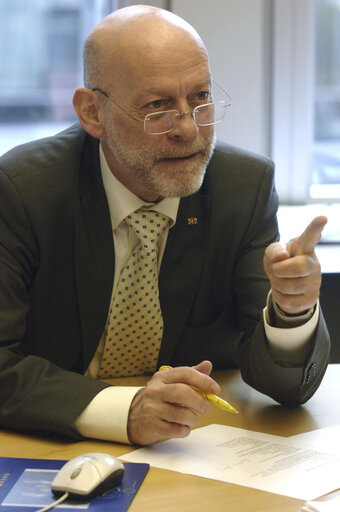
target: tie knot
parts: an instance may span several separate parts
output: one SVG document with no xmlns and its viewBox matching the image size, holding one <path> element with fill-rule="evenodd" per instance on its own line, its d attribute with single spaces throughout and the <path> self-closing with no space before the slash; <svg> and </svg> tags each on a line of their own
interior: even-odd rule
<svg viewBox="0 0 340 512">
<path fill-rule="evenodd" d="M 128 215 L 125 219 L 128 224 L 134 231 L 141 243 L 143 248 L 147 251 L 153 252 L 157 251 L 158 243 L 161 235 L 169 224 L 170 218 L 165 215 L 152 210 L 147 210 L 141 209 Z"/>
</svg>

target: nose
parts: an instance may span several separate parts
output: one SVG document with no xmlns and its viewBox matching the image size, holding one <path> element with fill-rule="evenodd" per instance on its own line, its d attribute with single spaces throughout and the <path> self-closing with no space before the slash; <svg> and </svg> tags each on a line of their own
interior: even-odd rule
<svg viewBox="0 0 340 512">
<path fill-rule="evenodd" d="M 168 134 L 169 137 L 172 138 L 180 139 L 184 141 L 188 141 L 193 140 L 196 136 L 199 129 L 194 119 L 191 111 L 187 111 L 179 114 L 179 118 L 176 127 L 170 132 Z"/>
</svg>

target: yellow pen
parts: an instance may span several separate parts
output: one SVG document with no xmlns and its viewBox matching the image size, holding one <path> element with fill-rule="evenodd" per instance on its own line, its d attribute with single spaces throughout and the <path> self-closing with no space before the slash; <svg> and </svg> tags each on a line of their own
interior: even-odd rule
<svg viewBox="0 0 340 512">
<path fill-rule="evenodd" d="M 198 388 L 191 386 L 192 388 L 193 389 L 197 392 L 204 398 L 211 403 L 224 410 L 230 412 L 234 414 L 238 414 L 238 412 L 233 406 L 223 399 L 213 394 L 204 392 Z M 162 366 L 161 366 L 159 370 L 171 369 L 173 367 L 166 365 Z"/>
</svg>

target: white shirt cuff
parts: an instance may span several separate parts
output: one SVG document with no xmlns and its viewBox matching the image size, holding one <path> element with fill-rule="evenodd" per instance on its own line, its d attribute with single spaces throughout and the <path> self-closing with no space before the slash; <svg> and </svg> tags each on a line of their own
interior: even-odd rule
<svg viewBox="0 0 340 512">
<path fill-rule="evenodd" d="M 265 333 L 274 358 L 285 362 L 300 363 L 307 354 L 304 353 L 308 351 L 308 343 L 311 339 L 317 326 L 319 318 L 319 300 L 310 319 L 301 325 L 294 327 L 289 327 L 289 323 L 287 324 L 287 328 L 280 328 L 269 325 L 267 307 L 264 307 L 263 314 Z"/>
<path fill-rule="evenodd" d="M 127 433 L 127 423 L 130 406 L 135 395 L 142 387 L 118 386 L 112 386 L 106 388 L 96 395 L 88 405 L 76 419 L 73 425 L 80 435 L 85 437 L 123 443 L 130 443 Z"/>
</svg>

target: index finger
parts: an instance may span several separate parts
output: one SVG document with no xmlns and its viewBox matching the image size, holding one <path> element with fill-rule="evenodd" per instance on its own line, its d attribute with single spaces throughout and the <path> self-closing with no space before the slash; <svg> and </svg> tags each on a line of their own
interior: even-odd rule
<svg viewBox="0 0 340 512">
<path fill-rule="evenodd" d="M 178 367 L 172 368 L 168 366 L 162 366 L 159 370 L 169 370 L 163 374 L 166 379 L 166 383 L 180 383 L 195 387 L 200 389 L 208 393 L 217 393 L 220 389 L 219 385 L 209 376 L 205 374 L 198 371 L 191 367 Z"/>
<path fill-rule="evenodd" d="M 290 242 L 289 242 L 288 246 L 289 252 L 291 256 L 296 256 L 305 254 L 309 254 L 313 253 L 315 247 L 320 240 L 322 231 L 327 222 L 327 218 L 324 216 L 319 216 L 314 218 L 301 235 Z"/>
</svg>

